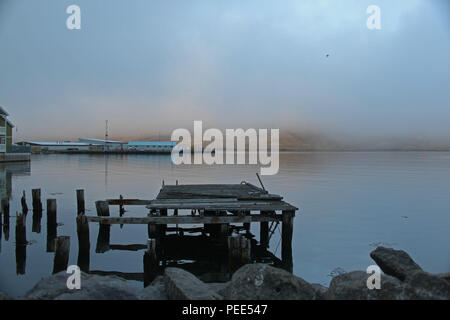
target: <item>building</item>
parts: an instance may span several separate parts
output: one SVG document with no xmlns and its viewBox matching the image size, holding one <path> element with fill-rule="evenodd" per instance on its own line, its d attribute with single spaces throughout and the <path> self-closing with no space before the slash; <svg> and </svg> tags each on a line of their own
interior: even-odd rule
<svg viewBox="0 0 450 320">
<path fill-rule="evenodd" d="M 172 149 L 176 146 L 177 142 L 167 141 L 131 141 L 127 143 L 127 148 L 129 152 L 134 152 L 132 151 L 141 152 L 166 153 L 168 153 L 172 152 Z"/>
<path fill-rule="evenodd" d="M 86 138 L 79 138 L 79 143 L 84 143 L 90 145 L 94 147 L 101 148 L 102 151 L 116 151 L 114 152 L 120 151 L 124 151 L 124 147 L 126 144 L 125 142 L 109 140 L 96 139 Z"/>
<path fill-rule="evenodd" d="M 64 142 L 39 142 L 28 141 L 19 143 L 22 145 L 31 146 L 31 153 L 44 153 L 65 152 L 88 151 L 96 151 L 92 150 L 90 145 L 85 143 L 69 142 L 68 141 Z"/>
<path fill-rule="evenodd" d="M 12 129 L 14 128 L 14 124 L 8 119 L 9 114 L 6 112 L 4 108 L 0 106 L 0 153 L 4 154 L 7 152 L 7 148 L 12 146 Z"/>
</svg>

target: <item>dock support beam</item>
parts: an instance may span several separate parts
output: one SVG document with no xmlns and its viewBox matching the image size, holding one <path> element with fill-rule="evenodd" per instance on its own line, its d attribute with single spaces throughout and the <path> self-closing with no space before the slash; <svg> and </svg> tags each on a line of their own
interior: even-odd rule
<svg viewBox="0 0 450 320">
<path fill-rule="evenodd" d="M 144 275 L 144 287 L 146 287 L 151 284 L 151 283 L 156 277 L 158 273 L 159 269 L 159 264 L 157 256 L 156 239 L 148 239 L 147 248 L 146 252 L 145 252 L 143 257 Z"/>
<path fill-rule="evenodd" d="M 293 270 L 292 246 L 293 222 L 295 211 L 283 211 L 282 214 L 282 258 L 283 268 L 291 273 Z"/>
<path fill-rule="evenodd" d="M 251 262 L 251 240 L 246 238 L 245 236 L 239 235 L 233 236 L 228 236 L 228 255 L 229 269 L 230 273 L 234 273 L 240 267 Z"/>
<path fill-rule="evenodd" d="M 266 250 L 269 246 L 269 222 L 265 221 L 264 221 L 260 223 L 260 246 L 265 248 Z M 261 211 L 261 215 L 263 216 L 267 216 L 270 215 L 270 212 L 266 211 Z"/>
</svg>

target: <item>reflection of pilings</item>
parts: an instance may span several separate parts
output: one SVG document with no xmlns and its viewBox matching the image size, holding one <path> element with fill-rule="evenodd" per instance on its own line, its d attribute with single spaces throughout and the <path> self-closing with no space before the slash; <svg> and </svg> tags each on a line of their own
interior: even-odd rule
<svg viewBox="0 0 450 320">
<path fill-rule="evenodd" d="M 16 260 L 16 274 L 25 274 L 26 258 L 26 248 L 27 244 L 26 235 L 26 230 L 25 215 L 19 213 L 16 218 L 15 237 L 16 244 L 15 248 Z"/>
<path fill-rule="evenodd" d="M 100 224 L 99 227 L 98 237 L 97 238 L 96 253 L 103 253 L 110 250 L 110 246 L 109 248 L 110 242 L 110 225 L 106 225 Z"/>
<path fill-rule="evenodd" d="M 40 233 L 41 231 L 41 225 L 42 211 L 37 211 L 33 210 L 32 225 L 32 232 L 36 233 Z"/>
<path fill-rule="evenodd" d="M 25 191 L 24 189 L 23 194 L 21 198 L 22 212 L 23 214 L 27 214 L 28 210 L 28 207 L 26 201 Z"/>
<path fill-rule="evenodd" d="M 1 202 L 1 210 L 3 214 L 3 230 L 5 242 L 9 240 L 9 217 L 10 219 L 9 212 L 9 200 L 7 199 L 2 199 Z"/>
<path fill-rule="evenodd" d="M 148 286 L 154 280 L 157 275 L 159 271 L 159 261 L 157 256 L 156 245 L 156 240 L 154 239 L 149 239 L 147 249 L 143 256 L 144 276 L 144 287 Z"/>
<path fill-rule="evenodd" d="M 110 241 L 110 225 L 100 224 L 99 225 L 99 229 L 96 248 L 96 253 L 103 253 L 111 249 L 109 247 Z M 95 204 L 96 204 L 97 214 L 99 216 L 110 216 L 109 207 L 109 205 L 107 201 L 96 201 Z"/>
<path fill-rule="evenodd" d="M 79 250 L 78 255 L 77 265 L 79 266 L 81 270 L 85 272 L 89 272 L 90 260 L 90 247 L 89 228 L 89 224 L 85 215 L 80 214 L 76 219 L 77 224 L 78 246 Z"/>
<path fill-rule="evenodd" d="M 55 240 L 57 236 L 57 210 L 56 199 L 47 199 L 47 252 L 55 252 Z"/>
<path fill-rule="evenodd" d="M 63 271 L 67 269 L 69 257 L 70 247 L 70 237 L 68 236 L 61 236 L 56 239 L 56 241 L 53 270 L 53 274 Z"/>
</svg>

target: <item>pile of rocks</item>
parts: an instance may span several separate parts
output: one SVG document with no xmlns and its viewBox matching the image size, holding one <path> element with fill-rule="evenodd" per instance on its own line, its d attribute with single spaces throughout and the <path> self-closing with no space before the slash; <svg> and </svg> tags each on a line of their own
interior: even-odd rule
<svg viewBox="0 0 450 320">
<path fill-rule="evenodd" d="M 20 299 L 91 300 L 113 300 L 117 299 L 148 300 L 218 300 L 222 299 L 233 300 L 322 300 L 326 299 L 337 300 L 364 300 L 373 299 L 377 300 L 432 299 L 450 299 L 450 274 L 444 274 L 434 275 L 424 272 L 420 266 L 416 264 L 406 252 L 382 247 L 379 247 L 370 254 L 372 258 L 384 272 L 381 276 L 381 288 L 369 290 L 367 286 L 367 280 L 369 276 L 365 271 L 355 271 L 338 275 L 333 278 L 329 288 L 316 284 L 311 284 L 306 281 L 283 270 L 263 264 L 248 264 L 239 269 L 228 283 L 218 283 L 208 284 L 203 282 L 189 272 L 176 268 L 166 268 L 163 276 L 156 278 L 151 285 L 143 289 L 137 290 L 126 281 L 114 276 L 99 276 L 82 273 L 81 278 L 82 289 L 78 290 L 69 290 L 66 285 L 68 274 L 62 272 L 41 280 L 36 286 Z M 8 297 L 0 295 L 0 299 Z"/>
</svg>

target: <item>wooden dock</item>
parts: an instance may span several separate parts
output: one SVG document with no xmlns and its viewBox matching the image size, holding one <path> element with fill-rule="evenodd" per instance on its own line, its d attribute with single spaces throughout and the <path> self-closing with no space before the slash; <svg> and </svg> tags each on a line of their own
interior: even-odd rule
<svg viewBox="0 0 450 320">
<path fill-rule="evenodd" d="M 97 216 L 86 216 L 88 222 L 99 222 L 100 228 L 99 239 L 109 239 L 109 225 L 116 224 L 144 224 L 148 226 L 149 251 L 155 251 L 145 255 L 159 260 L 168 231 L 182 232 L 192 230 L 202 230 L 202 234 L 209 234 L 213 239 L 227 243 L 231 255 L 230 260 L 236 259 L 241 261 L 236 264 L 242 264 L 242 260 L 251 261 L 251 245 L 241 236 L 237 241 L 233 231 L 240 228 L 232 224 L 243 224 L 242 228 L 249 234 L 250 224 L 255 222 L 260 223 L 260 236 L 259 247 L 267 249 L 271 233 L 272 225 L 281 223 L 282 227 L 281 245 L 282 267 L 292 272 L 292 243 L 293 221 L 297 208 L 285 202 L 281 196 L 270 193 L 263 189 L 246 182 L 239 184 L 167 185 L 163 185 L 155 200 L 125 199 L 121 196 L 119 199 L 110 199 L 96 202 Z M 145 217 L 123 217 L 124 206 L 144 206 L 149 212 Z M 109 206 L 120 206 L 120 217 L 111 217 Z M 190 228 L 184 229 L 178 225 L 199 225 L 203 225 L 203 228 Z M 109 246 L 97 245 L 98 253 L 111 248 Z M 167 225 L 177 225 L 169 229 Z M 148 262 L 146 265 L 156 265 Z M 251 239 L 251 235 L 246 238 Z"/>
</svg>

